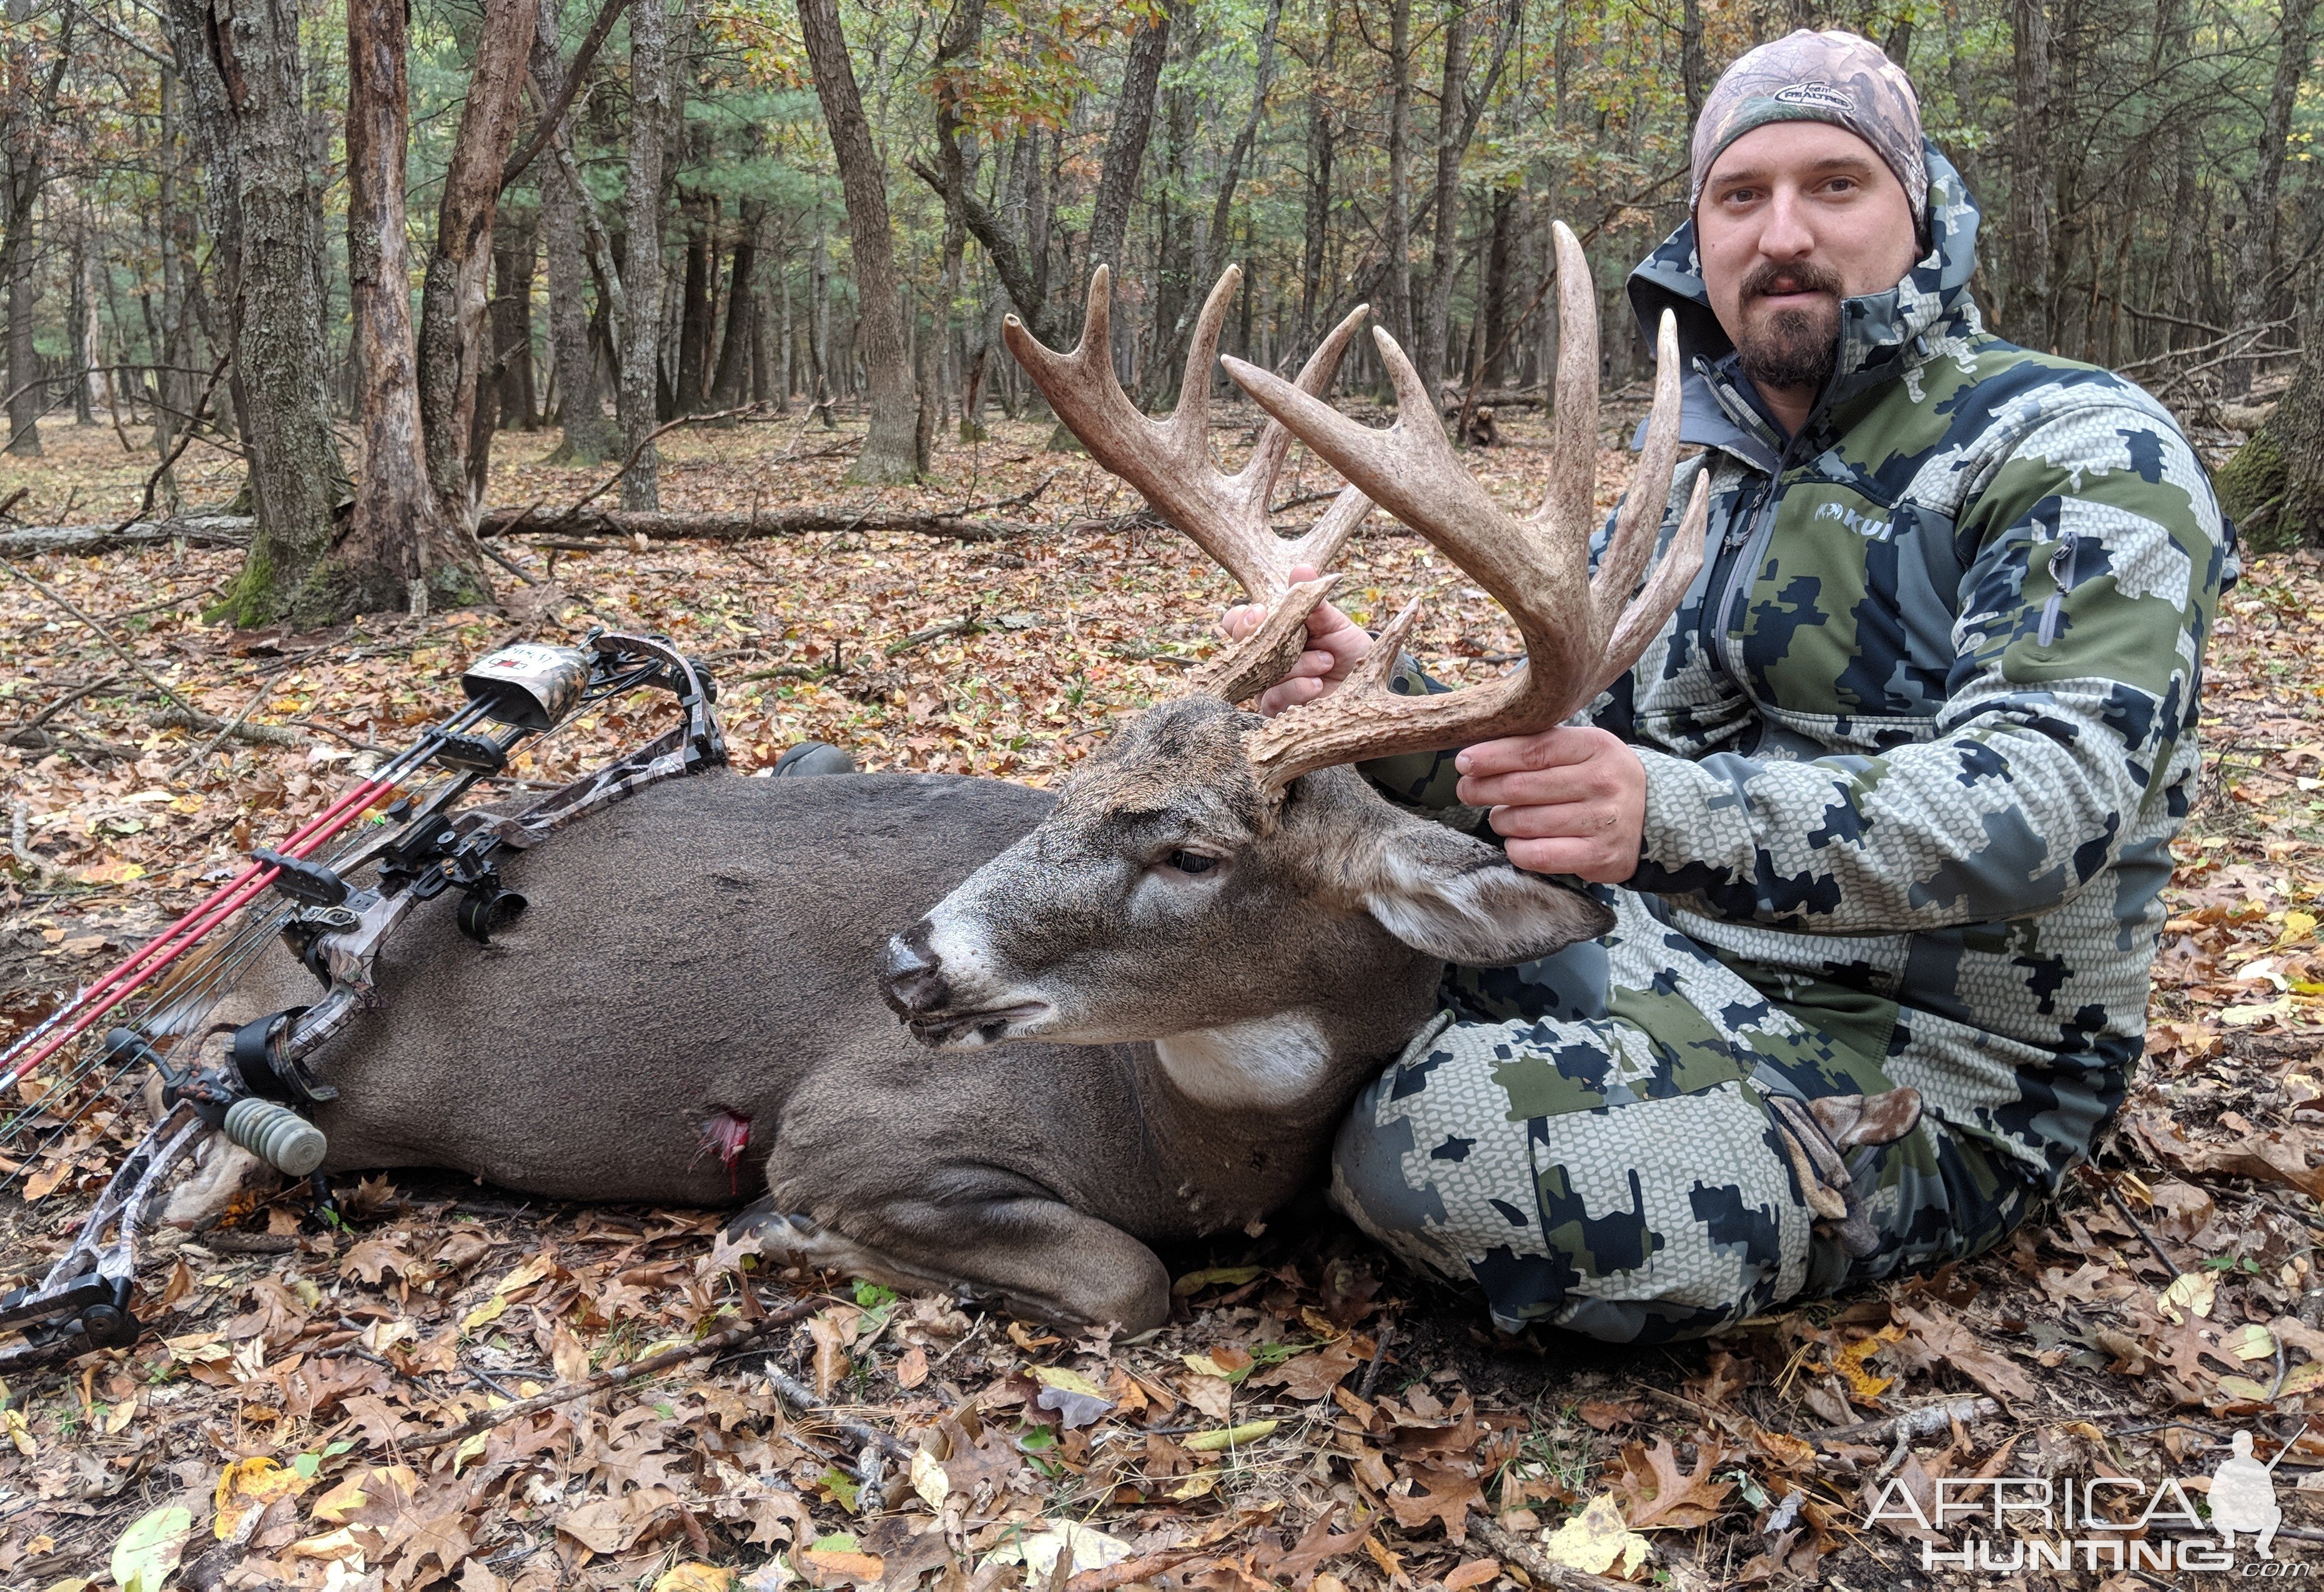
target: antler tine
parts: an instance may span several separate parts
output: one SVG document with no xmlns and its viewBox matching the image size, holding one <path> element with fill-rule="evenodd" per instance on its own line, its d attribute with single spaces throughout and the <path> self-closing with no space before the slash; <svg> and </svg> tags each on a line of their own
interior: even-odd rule
<svg viewBox="0 0 2324 1592">
<path fill-rule="evenodd" d="M 1602 650 L 1609 641 L 1651 555 L 1665 505 L 1659 501 L 1650 503 L 1635 492 L 1625 497 L 1593 578 L 1589 617 L 1593 649 Z M 1669 480 L 1674 467 L 1680 439 L 1680 369 L 1674 317 L 1665 310 L 1658 329 L 1655 391 L 1635 475 L 1638 481 Z"/>
<path fill-rule="evenodd" d="M 1277 539 L 1286 582 L 1289 569 L 1305 565 L 1322 571 L 1336 558 L 1351 535 L 1370 516 L 1371 501 L 1352 486 L 1345 488 L 1306 535 L 1291 542 Z M 1278 420 L 1269 416 L 1246 464 L 1228 483 L 1241 494 L 1244 511 L 1264 524 L 1268 502 L 1295 437 Z M 1300 390 L 1320 398 L 1330 386 L 1347 346 L 1369 312 L 1369 304 L 1359 304 L 1343 317 L 1309 355 L 1294 382 Z M 1205 367 L 1213 356 L 1214 339 L 1197 349 Z M 1188 370 L 1195 368 L 1191 356 Z"/>
<path fill-rule="evenodd" d="M 1596 580 L 1589 573 L 1597 418 L 1595 302 L 1578 241 L 1563 227 L 1558 231 L 1563 325 L 1558 379 L 1557 456 L 1541 509 L 1519 520 L 1502 512 L 1458 459 L 1416 372 L 1391 336 L 1374 331 L 1398 398 L 1397 419 L 1383 431 L 1362 427 L 1267 372 L 1230 357 L 1227 371 L 1257 401 L 1342 474 L 1420 532 L 1500 603 L 1517 624 L 1526 648 L 1526 664 L 1495 680 L 1447 694 L 1399 697 L 1384 687 L 1417 607 L 1406 607 L 1361 668 L 1332 696 L 1289 710 L 1250 733 L 1245 746 L 1263 781 L 1278 789 L 1305 772 L 1337 763 L 1539 731 L 1563 722 L 1634 662 L 1669 616 L 1700 567 L 1707 499 L 1700 481 L 1676 538 L 1637 601 L 1630 600 L 1666 502 L 1678 443 L 1678 365 L 1674 330 L 1666 325 L 1660 340 L 1661 369 L 1644 453 Z"/>
<path fill-rule="evenodd" d="M 1064 421 L 1103 466 L 1139 489 L 1157 512 L 1194 540 L 1234 577 L 1255 602 L 1274 603 L 1287 592 L 1290 569 L 1302 561 L 1317 562 L 1314 537 L 1294 543 L 1276 536 L 1267 521 L 1266 499 L 1288 440 L 1230 479 L 1212 461 L 1207 442 L 1208 381 L 1219 330 L 1242 273 L 1230 265 L 1212 290 L 1198 317 L 1177 404 L 1167 420 L 1139 414 L 1114 375 L 1108 338 L 1111 272 L 1102 265 L 1093 276 L 1084 330 L 1073 353 L 1062 355 L 1046 347 L 1013 315 L 1004 321 L 1004 339 Z M 1346 337 L 1335 336 L 1308 363 L 1319 387 L 1330 378 Z"/>
<path fill-rule="evenodd" d="M 1544 498 L 1534 517 L 1569 531 L 1578 524 L 1585 535 L 1594 518 L 1599 404 L 1599 323 L 1594 286 L 1582 246 L 1570 227 L 1557 220 L 1552 228 L 1558 275 L 1560 330 L 1551 459 Z"/>
</svg>

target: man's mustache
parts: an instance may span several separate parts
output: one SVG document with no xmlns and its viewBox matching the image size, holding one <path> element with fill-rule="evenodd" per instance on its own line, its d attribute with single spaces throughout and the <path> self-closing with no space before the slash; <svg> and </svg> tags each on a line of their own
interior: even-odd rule
<svg viewBox="0 0 2324 1592">
<path fill-rule="evenodd" d="M 1748 273 L 1739 288 L 1744 299 L 1772 293 L 1819 292 L 1842 297 L 1842 285 L 1837 273 L 1815 262 L 1804 262 L 1782 264 L 1766 261 Z"/>
</svg>

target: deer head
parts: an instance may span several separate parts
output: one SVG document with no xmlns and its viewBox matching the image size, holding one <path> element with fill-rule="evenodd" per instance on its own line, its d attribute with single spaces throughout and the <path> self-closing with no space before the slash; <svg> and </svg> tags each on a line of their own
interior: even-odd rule
<svg viewBox="0 0 2324 1592">
<path fill-rule="evenodd" d="M 1259 630 L 1192 676 L 1187 692 L 1125 724 L 1065 783 L 1052 815 L 889 944 L 882 976 L 890 1000 L 925 1042 L 956 1050 L 1026 1037 L 1083 1043 L 1151 1040 L 1297 1017 L 1324 1050 L 1374 1057 L 1392 1052 L 1425 1017 L 1442 963 L 1513 964 L 1607 932 L 1611 914 L 1583 893 L 1514 868 L 1498 848 L 1388 805 L 1349 766 L 1355 760 L 1536 732 L 1564 722 L 1635 661 L 1699 569 L 1706 503 L 1698 489 L 1670 553 L 1639 592 L 1676 462 L 1679 375 L 1673 324 L 1663 324 L 1656 393 L 1643 455 L 1594 577 L 1590 570 L 1598 415 L 1596 308 L 1579 241 L 1557 227 L 1562 327 L 1554 460 L 1543 504 L 1522 518 L 1501 511 L 1460 462 L 1418 375 L 1391 336 L 1373 333 L 1398 393 L 1398 419 L 1383 431 L 1359 426 L 1322 399 L 1364 308 L 1349 315 L 1290 382 L 1233 358 L 1225 368 L 1270 417 L 1248 464 L 1231 477 L 1213 465 L 1207 447 L 1208 366 L 1239 272 L 1230 268 L 1204 304 L 1176 411 L 1165 421 L 1139 415 L 1117 383 L 1108 354 L 1106 271 L 1094 275 L 1081 344 L 1060 356 L 1010 319 L 1009 345 L 1090 452 L 1230 572 L 1268 612 Z M 1410 603 L 1382 631 L 1367 662 L 1333 695 L 1267 720 L 1236 706 L 1285 676 L 1333 576 L 1293 584 L 1289 570 L 1333 557 L 1376 501 L 1428 539 L 1508 611 L 1526 643 L 1527 662 L 1499 679 L 1443 695 L 1398 696 L 1386 684 L 1419 609 Z M 1268 528 L 1267 496 L 1296 436 L 1350 483 L 1312 532 L 1293 542 Z"/>
</svg>

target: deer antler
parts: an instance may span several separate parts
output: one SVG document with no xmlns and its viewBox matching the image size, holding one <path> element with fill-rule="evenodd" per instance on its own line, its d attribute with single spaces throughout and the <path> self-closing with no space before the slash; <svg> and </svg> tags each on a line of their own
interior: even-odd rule
<svg viewBox="0 0 2324 1592">
<path fill-rule="evenodd" d="M 1498 601 L 1518 625 L 1527 661 L 1501 678 L 1447 694 L 1400 697 L 1385 689 L 1398 649 L 1418 614 L 1416 601 L 1388 626 L 1365 663 L 1331 696 L 1288 710 L 1251 733 L 1246 744 L 1263 781 L 1277 790 L 1305 773 L 1333 764 L 1538 732 L 1563 722 L 1632 665 L 1672 612 L 1701 566 L 1708 500 L 1700 480 L 1675 538 L 1642 593 L 1631 601 L 1654 545 L 1679 449 L 1679 366 L 1674 318 L 1665 313 L 1659 330 L 1655 396 L 1638 465 L 1594 577 L 1589 572 L 1598 426 L 1598 345 L 1594 291 L 1580 242 L 1562 222 L 1555 226 L 1562 326 L 1553 461 L 1544 502 L 1533 514 L 1515 519 L 1499 509 L 1454 455 L 1433 401 L 1402 349 L 1381 329 L 1374 334 L 1398 394 L 1398 419 L 1383 430 L 1362 428 L 1307 392 L 1239 359 L 1224 360 L 1229 373 L 1254 400 L 1346 478 L 1434 544 Z"/>
<path fill-rule="evenodd" d="M 1092 277 L 1081 339 L 1069 355 L 1048 349 L 1012 314 L 1002 330 L 1010 350 L 1042 391 L 1055 411 L 1101 465 L 1138 489 L 1155 510 L 1238 580 L 1249 599 L 1270 610 L 1259 630 L 1204 667 L 1189 683 L 1194 688 L 1237 702 L 1283 677 L 1299 655 L 1306 616 L 1330 588 L 1332 577 L 1294 584 L 1289 572 L 1300 564 L 1324 569 L 1372 509 L 1372 500 L 1353 485 L 1345 488 L 1311 529 L 1297 539 L 1278 537 L 1268 523 L 1268 501 L 1294 437 L 1271 418 L 1242 469 L 1229 476 L 1212 461 L 1207 441 L 1210 373 L 1220 329 L 1242 272 L 1230 265 L 1211 291 L 1197 319 L 1176 406 L 1166 420 L 1139 413 L 1115 377 L 1110 346 L 1110 271 L 1102 264 Z M 1324 391 L 1368 307 L 1358 306 L 1316 348 L 1290 388 L 1312 398 Z"/>
</svg>

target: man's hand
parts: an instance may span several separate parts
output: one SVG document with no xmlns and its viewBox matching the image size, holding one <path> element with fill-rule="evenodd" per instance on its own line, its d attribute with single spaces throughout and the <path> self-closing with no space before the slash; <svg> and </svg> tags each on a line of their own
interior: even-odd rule
<svg viewBox="0 0 2324 1592">
<path fill-rule="evenodd" d="M 1305 649 L 1286 677 L 1258 698 L 1258 711 L 1269 718 L 1290 706 L 1327 695 L 1372 649 L 1372 637 L 1329 603 L 1320 604 L 1308 615 Z M 1262 623 L 1267 611 L 1257 604 L 1231 607 L 1222 617 L 1222 628 L 1231 640 L 1242 640 Z M 1317 570 L 1303 564 L 1291 569 L 1290 577 L 1294 583 L 1317 578 Z"/>
<path fill-rule="evenodd" d="M 1631 747 L 1604 730 L 1561 725 L 1540 733 L 1480 743 L 1460 752 L 1458 798 L 1469 805 L 1492 808 L 1489 823 L 1506 840 L 1509 860 L 1530 871 L 1574 875 L 1595 883 L 1620 884 L 1637 870 L 1644 824 L 1646 781 L 1644 765 Z"/>
</svg>

